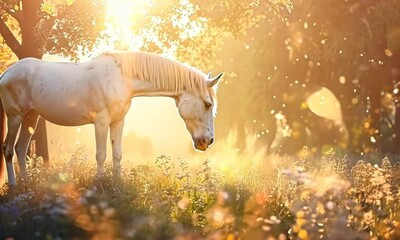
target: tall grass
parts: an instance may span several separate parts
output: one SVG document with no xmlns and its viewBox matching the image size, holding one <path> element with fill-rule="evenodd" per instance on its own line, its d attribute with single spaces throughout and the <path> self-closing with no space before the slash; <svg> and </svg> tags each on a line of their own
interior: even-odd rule
<svg viewBox="0 0 400 240">
<path fill-rule="evenodd" d="M 30 159 L 28 178 L 23 182 L 20 178 L 17 186 L 11 189 L 4 185 L 0 192 L 0 239 L 209 239 L 400 239 L 399 210 L 400 197 L 399 193 L 400 167 L 385 157 L 380 164 L 374 165 L 362 160 L 356 161 L 346 157 L 338 158 L 332 150 L 318 158 L 308 156 L 306 147 L 300 157 L 265 156 L 265 149 L 255 146 L 253 137 L 247 138 L 249 148 L 239 152 L 231 147 L 234 136 L 230 136 L 213 155 L 204 157 L 210 160 L 179 160 L 164 156 L 158 157 L 153 164 L 125 167 L 122 177 L 114 177 L 110 166 L 106 166 L 106 173 L 103 179 L 96 179 L 95 162 L 88 159 L 85 148 L 79 148 L 65 159 L 53 160 L 50 168 L 44 168 L 38 158 Z"/>
</svg>

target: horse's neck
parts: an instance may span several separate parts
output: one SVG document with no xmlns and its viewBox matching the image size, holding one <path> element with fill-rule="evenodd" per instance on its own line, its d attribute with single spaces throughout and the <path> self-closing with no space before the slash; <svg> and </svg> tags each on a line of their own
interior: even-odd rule
<svg viewBox="0 0 400 240">
<path fill-rule="evenodd" d="M 179 95 L 178 93 L 169 91 L 166 91 L 162 89 L 159 89 L 155 87 L 150 82 L 139 80 L 141 79 L 134 79 L 133 82 L 133 90 L 132 97 L 145 96 L 160 96 L 173 97 Z"/>
</svg>

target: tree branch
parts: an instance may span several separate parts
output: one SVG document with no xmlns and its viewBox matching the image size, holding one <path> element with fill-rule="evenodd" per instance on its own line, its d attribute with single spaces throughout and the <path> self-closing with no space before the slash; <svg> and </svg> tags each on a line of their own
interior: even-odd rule
<svg viewBox="0 0 400 240">
<path fill-rule="evenodd" d="M 21 46 L 17 39 L 16 39 L 14 35 L 9 28 L 5 23 L 3 19 L 0 18 L 0 34 L 3 38 L 5 42 L 11 49 L 15 54 L 18 54 L 20 50 Z"/>
<path fill-rule="evenodd" d="M 5 2 L 0 2 L 0 9 L 3 10 L 20 23 L 21 19 L 22 21 L 22 16 L 21 12 L 9 7 Z"/>
</svg>

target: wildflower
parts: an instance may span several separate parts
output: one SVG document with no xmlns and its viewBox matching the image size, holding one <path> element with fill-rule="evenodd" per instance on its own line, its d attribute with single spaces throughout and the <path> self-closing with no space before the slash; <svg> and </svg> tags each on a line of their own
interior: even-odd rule
<svg viewBox="0 0 400 240">
<path fill-rule="evenodd" d="M 255 198 L 257 203 L 261 205 L 265 204 L 268 200 L 268 195 L 264 192 L 257 192 Z"/>
<path fill-rule="evenodd" d="M 110 217 L 114 216 L 115 212 L 116 211 L 112 208 L 109 208 L 105 209 L 103 213 L 106 218 L 110 218 Z"/>
<path fill-rule="evenodd" d="M 78 197 L 77 204 L 82 205 L 86 205 L 88 202 L 86 198 L 84 197 L 80 197 L 79 199 Z"/>
<path fill-rule="evenodd" d="M 333 210 L 335 205 L 334 204 L 332 201 L 328 201 L 325 206 L 326 206 L 327 209 L 331 211 Z"/>
<path fill-rule="evenodd" d="M 90 208 L 89 212 L 93 215 L 97 215 L 99 211 L 98 212 L 98 207 L 94 205 L 91 205 Z"/>
<path fill-rule="evenodd" d="M 373 213 L 372 211 L 367 211 L 369 212 L 364 213 L 363 217 L 363 221 L 365 225 L 369 225 L 373 223 L 374 222 L 374 218 Z"/>
<path fill-rule="evenodd" d="M 20 209 L 16 206 L 14 205 L 10 207 L 10 211 L 12 218 L 16 219 L 17 218 L 18 218 L 20 214 Z"/>
<path fill-rule="evenodd" d="M 103 209 L 106 209 L 108 207 L 108 203 L 106 201 L 102 201 L 99 203 L 99 207 Z"/>
<path fill-rule="evenodd" d="M 88 190 L 85 192 L 85 196 L 86 198 L 90 198 L 94 196 L 95 195 L 95 191 L 98 189 L 94 189 L 92 192 L 92 190 Z"/>
<path fill-rule="evenodd" d="M 304 218 L 305 214 L 304 211 L 298 211 L 296 214 L 296 218 Z"/>
<path fill-rule="evenodd" d="M 217 199 L 217 203 L 220 205 L 222 205 L 225 201 L 229 199 L 229 193 L 225 191 L 220 191 L 218 194 Z"/>
<path fill-rule="evenodd" d="M 261 227 L 263 231 L 267 232 L 271 230 L 271 227 L 267 225 L 264 225 Z"/>
<path fill-rule="evenodd" d="M 226 240 L 235 240 L 235 235 L 233 233 L 229 233 L 226 238 Z"/>
<path fill-rule="evenodd" d="M 280 235 L 279 233 L 278 240 L 286 240 L 287 238 L 285 234 L 281 233 Z"/>
<path fill-rule="evenodd" d="M 187 208 L 190 202 L 190 199 L 187 197 L 183 197 L 183 198 L 179 200 L 177 204 L 178 208 L 182 209 L 182 210 Z"/>
<path fill-rule="evenodd" d="M 308 232 L 306 230 L 302 229 L 298 234 L 299 239 L 305 240 L 309 239 L 308 234 Z"/>
</svg>

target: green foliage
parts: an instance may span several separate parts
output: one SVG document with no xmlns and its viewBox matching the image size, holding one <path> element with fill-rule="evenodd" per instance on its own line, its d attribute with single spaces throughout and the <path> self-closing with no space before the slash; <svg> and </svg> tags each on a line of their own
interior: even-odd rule
<svg viewBox="0 0 400 240">
<path fill-rule="evenodd" d="M 0 71 L 4 72 L 7 67 L 7 60 L 11 59 L 12 55 L 11 51 L 6 47 L 2 44 L 1 46 L 0 44 L 0 59 L 4 60 L 6 61 L 0 61 Z"/>
<path fill-rule="evenodd" d="M 107 37 L 103 31 L 105 30 L 106 13 L 106 2 L 103 0 L 98 0 L 94 1 L 90 0 L 76 0 L 69 4 L 67 0 L 63 6 L 58 4 L 54 7 L 60 14 L 50 14 L 50 18 L 55 18 L 53 29 L 41 31 L 41 25 L 38 26 L 38 31 L 42 39 L 45 39 L 45 52 L 51 54 L 59 54 L 65 57 L 69 57 L 74 60 L 78 60 L 78 57 L 90 53 L 97 46 L 101 39 Z M 44 13 L 43 19 L 48 16 Z"/>
<path fill-rule="evenodd" d="M 142 184 L 144 188 L 139 197 L 137 204 L 141 204 L 151 212 L 158 214 L 171 216 L 172 221 L 177 222 L 189 227 L 204 227 L 206 224 L 206 211 L 215 203 L 215 196 L 218 192 L 220 179 L 212 172 L 206 161 L 198 170 L 191 171 L 186 163 L 180 162 L 178 167 L 172 163 L 170 158 L 165 156 L 160 156 L 156 161 L 156 169 L 150 170 L 144 176 L 138 174 L 144 174 L 136 169 L 132 169 L 129 177 L 133 182 Z M 156 208 L 153 206 L 159 206 Z"/>
<path fill-rule="evenodd" d="M 148 51 L 157 52 L 171 53 L 171 49 L 179 60 L 187 62 L 197 67 L 206 71 L 215 67 L 216 52 L 221 46 L 227 34 L 231 34 L 237 37 L 242 36 L 247 34 L 249 28 L 253 27 L 261 21 L 265 19 L 265 11 L 275 11 L 283 12 L 284 8 L 291 10 L 292 8 L 291 2 L 283 0 L 262 2 L 250 0 L 242 1 L 221 0 L 217 1 L 167 1 L 158 0 L 153 2 L 153 5 L 158 7 L 147 9 L 147 14 L 140 19 L 133 30 L 138 34 L 142 36 L 144 40 L 144 49 Z"/>
<path fill-rule="evenodd" d="M 57 54 L 77 60 L 79 54 L 87 53 L 93 50 L 95 46 L 99 43 L 99 39 L 106 37 L 103 32 L 105 28 L 105 20 L 106 2 L 102 0 L 91 1 L 87 0 L 33 0 L 29 1 L 5 1 L 0 4 L 1 27 L 0 32 L 6 44 L 18 58 L 31 56 L 40 58 L 44 53 Z"/>
</svg>

